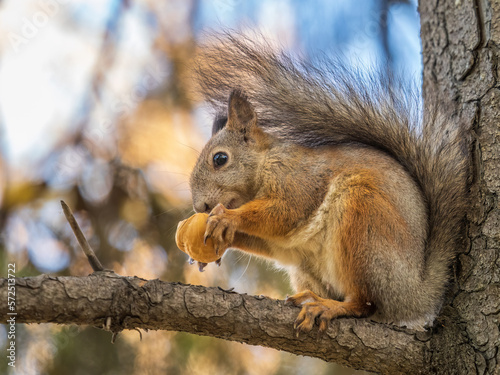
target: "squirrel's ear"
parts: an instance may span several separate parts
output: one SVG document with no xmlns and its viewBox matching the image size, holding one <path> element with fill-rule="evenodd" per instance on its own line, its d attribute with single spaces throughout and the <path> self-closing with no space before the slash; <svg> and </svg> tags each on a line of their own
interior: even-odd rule
<svg viewBox="0 0 500 375">
<path fill-rule="evenodd" d="M 228 111 L 227 127 L 236 130 L 249 130 L 257 125 L 257 116 L 255 111 L 252 105 L 248 100 L 246 96 L 239 90 L 233 90 L 229 98 Z"/>
<path fill-rule="evenodd" d="M 253 143 L 262 147 L 268 147 L 270 139 L 270 136 L 263 131 L 257 124 L 257 115 L 252 105 L 244 94 L 239 90 L 233 90 L 229 99 L 227 122 L 225 126 L 229 129 L 236 130 L 243 134 L 243 138 L 245 142 L 251 141 Z"/>
</svg>

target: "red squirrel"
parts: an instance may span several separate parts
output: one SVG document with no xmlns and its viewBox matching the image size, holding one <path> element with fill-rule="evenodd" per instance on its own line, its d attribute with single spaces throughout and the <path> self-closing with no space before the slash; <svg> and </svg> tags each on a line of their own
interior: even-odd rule
<svg viewBox="0 0 500 375">
<path fill-rule="evenodd" d="M 458 241 L 461 237 L 461 225 L 466 205 L 466 182 L 467 160 L 459 125 L 451 124 L 435 110 L 427 108 L 423 129 L 418 130 L 419 122 L 412 99 L 413 92 L 388 76 L 370 77 L 351 72 L 337 63 L 325 61 L 319 67 L 274 50 L 265 43 L 258 43 L 239 35 L 225 35 L 201 48 L 197 71 L 201 92 L 216 112 L 212 136 L 201 153 L 190 179 L 194 211 L 210 213 L 204 238 L 211 238 L 217 249 L 233 248 L 275 261 L 288 272 L 296 294 L 286 300 L 302 308 L 294 325 L 298 331 L 311 331 L 317 317 L 320 332 L 325 332 L 331 319 L 338 317 L 366 317 L 416 329 L 431 325 L 441 307 Z"/>
</svg>

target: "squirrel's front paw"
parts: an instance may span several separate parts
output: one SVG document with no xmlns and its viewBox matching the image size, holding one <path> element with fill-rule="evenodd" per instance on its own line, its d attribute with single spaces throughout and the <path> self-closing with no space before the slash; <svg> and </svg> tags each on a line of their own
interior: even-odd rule
<svg viewBox="0 0 500 375">
<path fill-rule="evenodd" d="M 237 218 L 230 214 L 230 213 L 220 202 L 211 212 L 208 217 L 206 229 L 204 237 L 205 242 L 210 237 L 214 243 L 217 255 L 222 250 L 224 250 L 231 246 L 234 240 L 237 224 Z"/>
</svg>

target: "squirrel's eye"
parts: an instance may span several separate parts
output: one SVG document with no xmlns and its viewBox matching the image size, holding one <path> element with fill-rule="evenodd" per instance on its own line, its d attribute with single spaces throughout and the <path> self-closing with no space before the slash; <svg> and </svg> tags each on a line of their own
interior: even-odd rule
<svg viewBox="0 0 500 375">
<path fill-rule="evenodd" d="M 219 152 L 215 154 L 213 158 L 214 167 L 217 168 L 223 166 L 228 160 L 228 156 L 226 153 L 222 152 Z"/>
</svg>

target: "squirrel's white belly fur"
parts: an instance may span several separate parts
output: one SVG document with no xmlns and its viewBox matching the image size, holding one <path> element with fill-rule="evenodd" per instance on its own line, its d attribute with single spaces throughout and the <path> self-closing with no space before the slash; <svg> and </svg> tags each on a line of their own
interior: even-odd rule
<svg viewBox="0 0 500 375">
<path fill-rule="evenodd" d="M 313 263 L 315 274 L 321 275 L 321 281 L 326 289 L 332 294 L 336 296 L 345 296 L 344 290 L 338 278 L 338 274 L 337 265 L 334 258 L 335 247 L 339 246 L 339 242 L 337 238 L 338 221 L 341 215 L 338 201 L 340 197 L 338 185 L 334 178 L 331 183 L 322 203 L 303 225 L 293 230 L 286 236 L 278 240 L 273 240 L 273 257 L 276 261 L 278 267 L 283 266 L 289 270 L 295 268 L 299 267 L 305 263 L 309 265 Z M 316 260 L 311 263 L 311 259 Z"/>
</svg>

